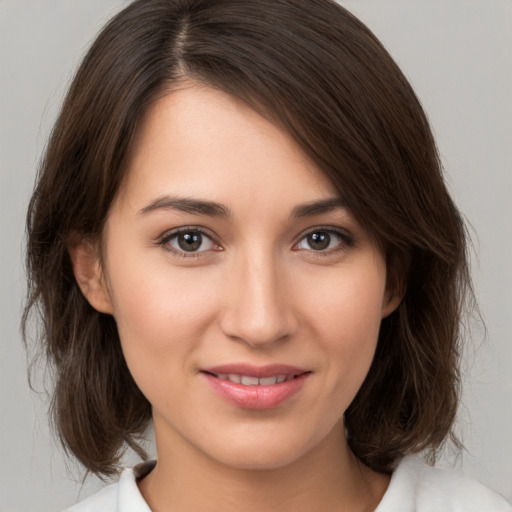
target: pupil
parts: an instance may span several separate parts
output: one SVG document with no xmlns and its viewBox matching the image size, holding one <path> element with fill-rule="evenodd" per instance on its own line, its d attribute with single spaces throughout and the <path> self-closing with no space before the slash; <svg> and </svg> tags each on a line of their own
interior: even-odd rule
<svg viewBox="0 0 512 512">
<path fill-rule="evenodd" d="M 319 232 L 317 233 L 313 233 L 308 236 L 308 242 L 311 248 L 317 250 L 322 250 L 328 248 L 330 243 L 330 234 L 323 232 Z"/>
<path fill-rule="evenodd" d="M 202 242 L 202 238 L 201 234 L 197 233 L 185 233 L 178 236 L 178 243 L 181 249 L 185 251 L 191 252 L 197 250 L 201 246 Z"/>
</svg>

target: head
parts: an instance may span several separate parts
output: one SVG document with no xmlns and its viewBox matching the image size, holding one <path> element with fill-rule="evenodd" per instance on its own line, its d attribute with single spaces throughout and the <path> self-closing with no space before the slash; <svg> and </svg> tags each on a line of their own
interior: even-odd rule
<svg viewBox="0 0 512 512">
<path fill-rule="evenodd" d="M 116 322 L 107 308 L 92 308 L 75 277 L 77 247 L 91 246 L 101 259 L 109 217 L 127 182 L 132 156 L 146 116 L 157 103 L 189 82 L 222 92 L 260 116 L 292 140 L 378 248 L 386 267 L 386 296 L 397 305 L 381 322 L 375 352 L 368 374 L 344 414 L 349 445 L 358 458 L 377 471 L 389 471 L 401 455 L 426 450 L 435 451 L 450 434 L 458 399 L 457 353 L 460 315 L 468 282 L 463 221 L 446 190 L 433 137 L 420 104 L 400 70 L 372 33 L 349 13 L 332 1 L 238 0 L 138 0 L 127 7 L 103 29 L 83 61 L 72 84 L 47 147 L 28 214 L 28 247 L 29 295 L 24 321 L 33 307 L 40 308 L 43 324 L 43 342 L 49 362 L 55 367 L 56 382 L 52 408 L 56 426 L 65 446 L 90 470 L 103 475 L 114 472 L 125 445 L 142 453 L 136 442 L 151 420 L 151 406 L 136 384 L 125 362 Z"/>
</svg>

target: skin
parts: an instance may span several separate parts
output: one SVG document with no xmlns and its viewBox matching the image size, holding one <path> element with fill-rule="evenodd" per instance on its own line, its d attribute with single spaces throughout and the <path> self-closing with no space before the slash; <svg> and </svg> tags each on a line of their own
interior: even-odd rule
<svg viewBox="0 0 512 512">
<path fill-rule="evenodd" d="M 215 89 L 190 82 L 160 99 L 147 111 L 133 145 L 126 178 L 112 206 L 104 230 L 101 256 L 94 245 L 84 242 L 71 250 L 76 277 L 89 302 L 98 310 L 115 316 L 126 361 L 138 386 L 152 404 L 158 457 L 157 468 L 138 484 L 152 511 L 264 511 L 279 507 L 279 511 L 343 510 L 347 511 L 374 510 L 388 486 L 389 476 L 377 474 L 358 462 L 347 447 L 342 416 L 364 380 L 374 356 L 381 319 L 392 312 L 400 301 L 387 292 L 384 256 L 346 208 L 338 205 L 310 215 L 296 216 L 298 206 L 336 198 L 334 187 L 286 134 L 239 101 Z M 311 371 L 299 393 L 275 408 L 255 411 L 239 408 L 210 389 L 199 369 L 227 363 L 288 364 Z M 170 199 L 183 198 L 220 203 L 229 215 L 186 211 L 168 204 Z M 196 252 L 184 252 L 172 232 L 178 228 L 205 232 L 201 246 Z M 331 241 L 326 248 L 312 247 L 308 234 L 328 233 Z"/>
</svg>

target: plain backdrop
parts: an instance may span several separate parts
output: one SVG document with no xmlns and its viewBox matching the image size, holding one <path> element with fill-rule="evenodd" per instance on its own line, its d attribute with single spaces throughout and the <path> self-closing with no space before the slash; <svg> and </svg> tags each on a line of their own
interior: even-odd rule
<svg viewBox="0 0 512 512">
<path fill-rule="evenodd" d="M 512 207 L 509 199 L 512 193 L 512 1 L 506 0 L 348 0 L 341 2 L 368 24 L 390 51 L 410 79 L 426 109 L 437 138 L 449 188 L 472 227 L 475 246 L 473 274 L 488 333 L 483 341 L 482 328 L 475 328 L 466 353 L 463 405 L 458 419 L 466 450 L 457 464 L 468 473 L 512 499 L 512 265 Z M 59 511 L 102 486 L 93 478 L 82 485 L 76 466 L 66 464 L 64 455 L 51 438 L 47 424 L 45 396 L 32 393 L 27 386 L 25 355 L 18 328 L 24 290 L 23 255 L 24 218 L 37 164 L 69 81 L 81 56 L 105 21 L 127 3 L 120 0 L 0 0 L 0 332 L 0 512 Z"/>
</svg>

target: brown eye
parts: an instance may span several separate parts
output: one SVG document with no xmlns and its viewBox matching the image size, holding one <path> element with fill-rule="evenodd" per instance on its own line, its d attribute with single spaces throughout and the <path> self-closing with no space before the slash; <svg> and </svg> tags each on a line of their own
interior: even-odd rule
<svg viewBox="0 0 512 512">
<path fill-rule="evenodd" d="M 189 233 L 180 233 L 177 237 L 178 244 L 181 249 L 188 252 L 192 252 L 197 250 L 201 247 L 202 243 L 202 236 L 200 233 L 193 232 Z"/>
<path fill-rule="evenodd" d="M 337 249 L 341 249 L 352 245 L 354 240 L 347 234 L 338 230 L 318 229 L 319 230 L 312 231 L 305 235 L 299 242 L 296 247 L 297 249 L 310 251 L 331 253 Z"/>
<path fill-rule="evenodd" d="M 308 235 L 307 238 L 307 242 L 310 248 L 314 250 L 324 250 L 328 248 L 331 242 L 331 237 L 329 233 L 325 232 L 316 232 Z"/>
<path fill-rule="evenodd" d="M 169 250 L 179 253 L 199 253 L 211 250 L 215 245 L 212 239 L 208 236 L 200 231 L 194 230 L 186 230 L 182 231 L 176 232 L 162 240 L 162 245 L 167 246 Z"/>
</svg>

